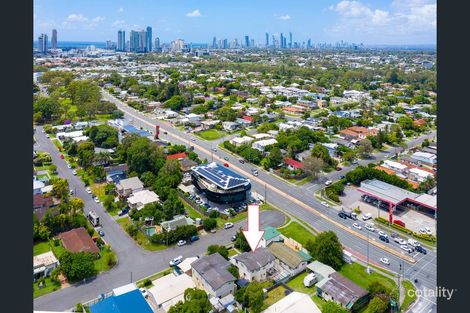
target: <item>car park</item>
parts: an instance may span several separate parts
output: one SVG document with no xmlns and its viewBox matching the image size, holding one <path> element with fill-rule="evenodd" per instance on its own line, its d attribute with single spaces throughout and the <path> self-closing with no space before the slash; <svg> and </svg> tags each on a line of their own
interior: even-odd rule
<svg viewBox="0 0 470 313">
<path fill-rule="evenodd" d="M 365 224 L 365 228 L 369 231 L 373 232 L 375 231 L 375 227 L 374 229 L 373 224 Z"/>
<path fill-rule="evenodd" d="M 363 229 L 362 228 L 358 223 L 353 223 L 353 227 L 359 230 Z"/>
<path fill-rule="evenodd" d="M 169 262 L 169 266 L 175 266 L 182 262 L 183 258 L 183 256 L 180 256 L 176 257 Z"/>
<path fill-rule="evenodd" d="M 390 262 L 388 258 L 383 257 L 383 258 L 380 259 L 380 262 L 386 265 L 390 265 Z"/>
<path fill-rule="evenodd" d="M 177 246 L 182 246 L 186 244 L 186 241 L 184 240 L 180 240 L 177 242 Z"/>
<path fill-rule="evenodd" d="M 228 229 L 233 227 L 235 225 L 233 224 L 234 223 L 228 222 L 224 224 L 224 229 Z"/>
</svg>

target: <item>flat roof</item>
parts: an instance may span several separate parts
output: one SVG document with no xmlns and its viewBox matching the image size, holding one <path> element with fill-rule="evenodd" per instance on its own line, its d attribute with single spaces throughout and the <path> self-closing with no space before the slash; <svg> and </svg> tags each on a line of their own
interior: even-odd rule
<svg viewBox="0 0 470 313">
<path fill-rule="evenodd" d="M 208 180 L 223 189 L 230 189 L 249 184 L 250 180 L 234 172 L 229 169 L 214 162 L 210 163 L 192 167 L 192 171 Z"/>
<path fill-rule="evenodd" d="M 294 291 L 287 296 L 272 305 L 262 312 L 265 313 L 276 313 L 280 312 L 287 313 L 301 313 L 306 312 L 317 313 L 321 313 L 320 309 L 317 306 L 313 301 L 307 294 Z"/>
<path fill-rule="evenodd" d="M 189 288 L 194 288 L 195 285 L 190 276 L 183 274 L 176 276 L 172 273 L 156 280 L 152 281 L 153 285 L 154 286 L 147 290 L 152 294 L 157 304 L 160 305 L 172 300 L 176 300 L 177 303 L 183 295 L 185 290 Z"/>
</svg>

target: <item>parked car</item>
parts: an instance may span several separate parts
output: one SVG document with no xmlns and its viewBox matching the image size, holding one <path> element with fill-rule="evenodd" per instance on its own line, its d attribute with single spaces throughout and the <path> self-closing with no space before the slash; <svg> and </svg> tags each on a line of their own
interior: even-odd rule
<svg viewBox="0 0 470 313">
<path fill-rule="evenodd" d="M 378 232 L 379 236 L 381 236 L 388 237 L 388 236 L 385 232 L 381 231 Z"/>
<path fill-rule="evenodd" d="M 331 180 L 327 180 L 325 183 L 325 186 L 328 186 L 332 184 L 332 181 Z"/>
<path fill-rule="evenodd" d="M 235 225 L 233 224 L 234 223 L 228 222 L 224 224 L 224 229 L 228 229 L 233 227 Z"/>
<path fill-rule="evenodd" d="M 386 265 L 390 265 L 390 262 L 388 258 L 383 257 L 383 258 L 380 259 L 380 262 Z"/>
<path fill-rule="evenodd" d="M 190 240 L 191 242 L 195 242 L 195 241 L 199 240 L 199 237 L 197 235 L 193 235 L 195 236 L 192 236 Z"/>
<path fill-rule="evenodd" d="M 420 243 L 419 242 L 415 240 L 410 238 L 409 240 L 408 238 L 408 245 L 410 245 L 414 247 L 420 246 Z"/>
<path fill-rule="evenodd" d="M 100 231 L 99 229 L 98 234 L 102 237 L 105 235 L 103 231 L 101 230 Z"/>
<path fill-rule="evenodd" d="M 186 244 L 186 241 L 184 240 L 180 240 L 177 242 L 177 246 L 182 246 Z"/>
<path fill-rule="evenodd" d="M 98 197 L 96 195 L 94 198 L 95 203 L 100 203 L 100 201 Z"/>
<path fill-rule="evenodd" d="M 67 168 L 69 169 L 73 168 L 72 167 L 70 163 L 67 163 Z"/>
<path fill-rule="evenodd" d="M 77 171 L 75 169 L 74 171 L 73 169 L 72 174 L 76 176 L 77 175 Z"/>
<path fill-rule="evenodd" d="M 238 236 L 234 235 L 231 237 L 231 240 L 232 242 L 236 241 L 237 237 Z"/>
<path fill-rule="evenodd" d="M 86 192 L 89 194 L 91 194 L 91 189 L 88 187 L 86 187 Z"/>
<path fill-rule="evenodd" d="M 242 159 L 239 159 L 239 162 L 243 164 L 246 162 Z"/>
<path fill-rule="evenodd" d="M 146 288 L 143 287 L 138 289 L 141 291 L 143 297 L 146 298 L 148 297 L 148 290 L 147 292 Z"/>
<path fill-rule="evenodd" d="M 358 159 L 357 161 L 356 159 L 352 161 L 352 164 L 358 164 Z"/>
<path fill-rule="evenodd" d="M 366 221 L 372 218 L 372 214 L 370 213 L 366 213 L 362 216 L 362 220 L 365 221 Z"/>
<path fill-rule="evenodd" d="M 73 189 L 70 189 L 70 195 L 73 195 L 74 193 Z"/>
<path fill-rule="evenodd" d="M 224 160 L 228 161 L 230 159 L 228 157 L 224 157 Z"/>
<path fill-rule="evenodd" d="M 60 158 L 63 159 L 65 158 L 63 154 L 60 154 Z"/>
<path fill-rule="evenodd" d="M 195 142 L 197 140 L 195 138 L 191 138 L 191 141 Z"/>
<path fill-rule="evenodd" d="M 329 204 L 327 202 L 323 201 L 322 200 L 321 204 L 326 207 L 329 207 Z"/>
<path fill-rule="evenodd" d="M 385 236 L 381 235 L 380 234 L 379 239 L 387 243 L 389 243 L 389 241 L 388 236 Z"/>
<path fill-rule="evenodd" d="M 373 226 L 373 224 L 365 224 L 365 228 L 369 231 L 374 232 L 375 230 Z"/>
<path fill-rule="evenodd" d="M 252 173 L 254 176 L 258 176 L 259 172 L 258 174 L 258 170 L 254 169 L 252 169 Z"/>
<path fill-rule="evenodd" d="M 401 249 L 409 253 L 412 253 L 413 251 L 413 249 L 407 245 L 401 245 Z"/>
<path fill-rule="evenodd" d="M 399 238 L 396 242 L 401 245 L 406 245 L 407 243 L 407 241 L 401 238 Z"/>
<path fill-rule="evenodd" d="M 120 216 L 122 216 L 128 213 L 128 208 L 126 208 L 121 210 L 120 210 L 118 214 Z"/>
<path fill-rule="evenodd" d="M 222 164 L 226 167 L 229 167 L 229 164 L 227 163 Z"/>
<path fill-rule="evenodd" d="M 363 229 L 362 228 L 358 223 L 353 223 L 352 227 L 353 226 L 355 228 L 359 230 Z"/>
<path fill-rule="evenodd" d="M 183 256 L 180 256 L 176 257 L 169 262 L 169 266 L 175 266 L 182 262 L 183 258 Z"/>
<path fill-rule="evenodd" d="M 390 237 L 396 239 L 394 238 L 398 238 L 398 234 L 394 232 L 391 232 L 390 235 Z"/>
<path fill-rule="evenodd" d="M 427 254 L 427 250 L 425 249 L 421 246 L 416 246 L 415 248 L 417 252 L 424 253 L 422 254 Z"/>
<path fill-rule="evenodd" d="M 338 166 L 337 168 L 336 166 L 336 171 L 341 171 L 342 169 L 342 168 Z"/>
<path fill-rule="evenodd" d="M 212 148 L 213 153 L 214 152 L 217 152 L 217 149 L 216 148 Z"/>
</svg>

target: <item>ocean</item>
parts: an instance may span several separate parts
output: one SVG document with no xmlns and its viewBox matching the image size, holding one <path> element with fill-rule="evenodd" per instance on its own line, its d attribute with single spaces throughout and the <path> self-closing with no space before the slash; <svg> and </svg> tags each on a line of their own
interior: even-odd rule
<svg viewBox="0 0 470 313">
<path fill-rule="evenodd" d="M 59 49 L 67 50 L 72 49 L 84 49 L 88 46 L 94 45 L 97 48 L 103 48 L 103 50 L 106 46 L 106 42 L 91 42 L 71 41 L 58 41 L 57 45 Z M 33 48 L 37 48 L 37 41 L 33 41 Z M 50 42 L 49 40 L 48 46 L 50 49 Z"/>
</svg>

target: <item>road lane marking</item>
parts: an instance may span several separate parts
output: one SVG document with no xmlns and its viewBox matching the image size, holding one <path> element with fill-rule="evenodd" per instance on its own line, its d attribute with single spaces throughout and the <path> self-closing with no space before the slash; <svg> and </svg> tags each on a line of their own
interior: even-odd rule
<svg viewBox="0 0 470 313">
<path fill-rule="evenodd" d="M 257 177 L 253 177 L 249 179 L 255 181 L 281 196 L 290 200 L 307 210 L 312 212 L 340 228 L 347 231 L 351 234 L 366 241 L 367 241 L 366 235 L 360 234 L 345 226 L 333 220 L 326 215 L 322 213 L 301 201 L 282 191 L 272 186 L 268 185 Z M 372 244 L 388 252 L 405 260 L 410 263 L 416 263 L 416 260 L 409 256 L 404 256 L 398 251 L 378 242 L 373 241 Z M 193 146 L 207 155 L 212 154 L 207 149 L 177 135 L 167 131 L 169 135 L 185 143 Z M 148 121 L 121 108 L 121 110 L 145 124 L 153 128 L 156 126 Z M 248 173 L 233 163 L 230 166 L 247 177 L 250 177 L 249 173 Z M 214 158 L 222 162 L 226 161 L 215 154 Z M 166 130 L 160 127 L 161 132 Z M 127 106 L 122 103 L 121 103 L 122 106 Z M 115 99 L 116 101 L 120 102 L 119 100 Z M 170 127 L 167 123 L 163 123 L 168 125 Z"/>
</svg>

